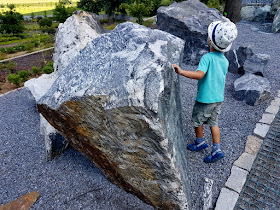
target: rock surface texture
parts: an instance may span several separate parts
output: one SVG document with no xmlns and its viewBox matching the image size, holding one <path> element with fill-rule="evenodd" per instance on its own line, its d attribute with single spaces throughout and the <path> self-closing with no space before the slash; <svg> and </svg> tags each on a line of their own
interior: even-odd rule
<svg viewBox="0 0 280 210">
<path fill-rule="evenodd" d="M 158 209 L 189 209 L 189 185 L 187 175 L 187 163 L 184 139 L 182 133 L 180 92 L 178 75 L 171 69 L 171 63 L 180 63 L 183 56 L 184 41 L 168 33 L 158 30 L 152 30 L 140 25 L 127 22 L 119 25 L 109 34 L 104 34 L 96 38 L 79 53 L 61 73 L 48 92 L 42 97 L 37 105 L 38 109 L 50 123 L 66 137 L 70 144 L 86 156 L 114 183 Z"/>
<path fill-rule="evenodd" d="M 57 78 L 60 71 L 63 71 L 64 69 L 74 57 L 78 54 L 80 50 L 84 48 L 86 44 L 96 37 L 100 35 L 106 31 L 101 27 L 99 20 L 95 18 L 92 14 L 82 11 L 75 11 L 72 16 L 68 18 L 65 22 L 60 24 L 58 30 L 56 34 L 55 47 L 53 58 L 55 71 L 51 74 L 44 74 L 39 78 L 28 80 L 30 81 L 25 82 L 24 86 L 29 89 L 37 102 L 49 89 Z M 68 144 L 63 136 L 51 125 L 48 122 L 41 114 L 40 117 L 40 131 L 42 135 L 44 135 L 45 142 L 46 156 L 46 160 L 49 161 L 59 154 L 64 151 Z"/>
<path fill-rule="evenodd" d="M 270 12 L 272 16 L 274 16 L 279 8 L 280 8 L 280 0 L 273 0 L 271 3 L 271 11 Z"/>
<path fill-rule="evenodd" d="M 272 32 L 275 33 L 280 31 L 280 8 L 279 8 L 276 13 L 273 20 L 272 27 Z"/>
<path fill-rule="evenodd" d="M 255 16 L 253 20 L 254 21 L 262 21 L 266 20 L 270 18 L 270 14 L 271 6 L 267 5 L 263 6 L 265 7 L 260 7 L 256 9 L 254 16 L 255 14 Z"/>
<path fill-rule="evenodd" d="M 241 18 L 244 20 L 252 21 L 255 17 L 255 13 L 257 9 L 256 7 L 252 6 L 245 6 L 241 8 Z"/>
<path fill-rule="evenodd" d="M 157 23 L 158 29 L 165 31 L 172 34 L 185 40 L 185 45 L 183 62 L 186 64 L 190 64 L 194 65 L 197 64 L 202 56 L 209 51 L 209 47 L 207 43 L 208 31 L 208 27 L 211 22 L 219 20 L 228 21 L 228 19 L 222 16 L 222 14 L 217 10 L 212 8 L 208 8 L 206 5 L 197 0 L 190 0 L 180 3 L 174 3 L 167 7 L 160 7 L 157 12 Z"/>
<path fill-rule="evenodd" d="M 267 79 L 260 76 L 257 76 L 253 74 L 246 74 L 234 81 L 234 90 L 235 88 L 234 98 L 237 100 L 241 101 L 245 100 L 246 104 L 251 105 L 251 106 L 256 105 L 269 98 L 270 98 L 270 90 L 271 88 L 270 83 Z"/>
<path fill-rule="evenodd" d="M 99 20 L 92 14 L 84 11 L 75 11 L 72 16 L 68 18 L 65 22 L 60 24 L 56 33 L 55 49 L 53 57 L 54 65 L 54 71 L 59 71 L 63 69 L 68 65 L 72 58 L 76 56 L 86 45 L 90 41 L 94 38 L 98 37 L 101 34 L 105 33 L 104 29 L 101 25 Z"/>
<path fill-rule="evenodd" d="M 244 63 L 244 69 L 245 73 L 252 73 L 256 74 L 261 75 L 263 76 L 265 73 L 265 68 L 270 58 L 270 56 L 266 54 L 255 54 L 246 59 L 246 61 Z"/>
</svg>

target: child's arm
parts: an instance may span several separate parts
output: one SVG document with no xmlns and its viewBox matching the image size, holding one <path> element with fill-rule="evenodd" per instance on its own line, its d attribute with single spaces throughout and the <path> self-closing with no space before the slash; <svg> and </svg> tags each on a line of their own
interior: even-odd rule
<svg viewBox="0 0 280 210">
<path fill-rule="evenodd" d="M 183 76 L 187 77 L 191 79 L 195 79 L 199 80 L 203 78 L 204 74 L 204 72 L 199 70 L 197 71 L 192 71 L 182 70 L 178 65 L 174 64 L 171 65 L 174 67 L 176 73 Z"/>
</svg>

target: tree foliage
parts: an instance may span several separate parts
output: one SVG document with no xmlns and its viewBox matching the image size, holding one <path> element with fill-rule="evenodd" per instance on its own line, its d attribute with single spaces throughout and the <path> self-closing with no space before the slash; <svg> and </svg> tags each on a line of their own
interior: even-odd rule
<svg viewBox="0 0 280 210">
<path fill-rule="evenodd" d="M 153 9 L 153 1 L 151 0 L 135 0 L 133 3 L 124 5 L 127 11 L 130 16 L 136 17 L 137 20 L 135 21 L 140 24 L 144 23 L 143 22 L 143 18 L 146 16 L 148 16 Z"/>
<path fill-rule="evenodd" d="M 5 12 L 2 14 L 0 14 L 0 32 L 3 33 L 10 33 L 14 34 L 18 33 L 22 33 L 24 29 L 24 27 L 23 20 L 24 22 L 23 15 L 15 11 L 15 5 L 11 4 L 9 4 L 8 7 L 10 10 Z"/>
<path fill-rule="evenodd" d="M 71 3 L 71 1 L 67 0 L 61 0 L 56 6 L 53 13 L 54 15 L 54 19 L 59 22 L 65 22 L 66 19 L 72 15 L 72 13 L 77 9 L 73 7 L 70 7 Z"/>
<path fill-rule="evenodd" d="M 38 25 L 39 23 L 40 28 L 43 27 L 51 27 L 52 25 L 52 19 L 48 17 L 46 17 L 44 18 L 40 20 L 39 19 Z"/>
</svg>

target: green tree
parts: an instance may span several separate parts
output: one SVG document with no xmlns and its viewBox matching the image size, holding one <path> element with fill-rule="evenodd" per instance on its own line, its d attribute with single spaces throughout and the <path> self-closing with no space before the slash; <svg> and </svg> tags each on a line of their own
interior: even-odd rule
<svg viewBox="0 0 280 210">
<path fill-rule="evenodd" d="M 52 25 L 52 19 L 47 17 L 44 18 L 40 20 L 39 19 L 38 25 L 39 23 L 40 28 L 43 27 L 51 27 Z"/>
<path fill-rule="evenodd" d="M 72 15 L 72 14 L 76 9 L 75 7 L 71 7 L 71 1 L 67 0 L 63 0 L 58 3 L 60 4 L 57 4 L 55 8 L 53 13 L 54 15 L 54 19 L 59 22 L 65 22 L 66 19 Z"/>
<path fill-rule="evenodd" d="M 15 34 L 18 33 L 22 33 L 24 29 L 24 27 L 23 20 L 24 22 L 23 15 L 15 11 L 15 5 L 13 4 L 9 4 L 8 7 L 10 10 L 5 12 L 2 14 L 0 14 L 0 33 L 5 33 L 3 32 Z"/>
<path fill-rule="evenodd" d="M 80 0 L 77 5 L 77 7 L 83 10 L 97 14 L 102 11 L 105 11 L 108 16 L 108 19 L 113 16 L 114 16 L 115 12 L 120 11 L 120 5 L 123 3 L 127 3 L 131 1 L 129 0 Z"/>
<path fill-rule="evenodd" d="M 149 15 L 153 8 L 153 1 L 151 0 L 137 0 L 130 4 L 123 4 L 127 11 L 130 16 L 136 17 L 136 22 L 140 24 L 143 24 L 143 19 L 144 17 Z"/>
</svg>

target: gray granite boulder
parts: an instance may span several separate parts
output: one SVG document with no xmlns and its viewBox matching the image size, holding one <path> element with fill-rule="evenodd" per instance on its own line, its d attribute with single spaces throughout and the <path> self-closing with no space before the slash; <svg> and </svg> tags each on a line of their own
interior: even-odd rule
<svg viewBox="0 0 280 210">
<path fill-rule="evenodd" d="M 225 55 L 229 61 L 229 67 L 228 71 L 235 74 L 245 74 L 244 69 L 243 67 L 246 60 L 248 58 L 254 55 L 254 54 L 250 45 L 249 45 L 246 47 L 241 46 L 236 50 L 230 50 L 229 52 L 225 53 Z"/>
<path fill-rule="evenodd" d="M 188 179 L 188 168 L 182 124 L 179 77 L 172 69 L 171 63 L 182 63 L 184 41 L 175 36 L 160 30 L 153 30 L 137 24 L 127 22 L 118 25 L 111 33 L 105 34 L 94 39 L 76 56 L 59 76 L 47 93 L 40 99 L 37 105 L 39 111 L 70 143 L 75 148 L 91 160 L 109 179 L 120 187 L 137 196 L 144 201 L 158 209 L 190 209 L 189 196 L 190 187 Z"/>
<path fill-rule="evenodd" d="M 280 0 L 273 0 L 271 4 L 271 9 L 270 13 L 273 17 L 274 16 L 280 7 Z"/>
<path fill-rule="evenodd" d="M 53 56 L 54 66 L 54 71 L 61 71 L 68 65 L 72 58 L 73 58 L 85 47 L 88 42 L 97 37 L 101 34 L 105 33 L 104 29 L 101 25 L 99 19 L 96 18 L 94 14 L 83 11 L 75 11 L 72 16 L 69 17 L 64 23 L 60 23 L 58 29 L 56 33 L 55 42 L 55 48 Z"/>
<path fill-rule="evenodd" d="M 245 74 L 246 73 L 251 73 L 263 76 L 265 73 L 265 68 L 270 58 L 270 56 L 266 54 L 255 54 L 247 58 L 245 62 L 244 61 L 244 66 L 243 66 Z"/>
<path fill-rule="evenodd" d="M 241 8 L 241 19 L 251 21 L 255 18 L 255 13 L 257 9 L 255 6 L 245 6 Z"/>
<path fill-rule="evenodd" d="M 256 9 L 254 16 L 255 14 L 255 16 L 253 20 L 254 21 L 263 21 L 269 19 L 270 19 L 270 12 L 271 6 L 269 5 L 265 5 L 264 7 L 260 7 Z"/>
<path fill-rule="evenodd" d="M 228 19 L 222 16 L 222 15 L 217 9 L 209 8 L 204 4 L 197 0 L 190 0 L 184 2 L 178 3 L 174 3 L 167 7 L 160 7 L 157 11 L 157 23 L 158 29 L 165 31 L 172 34 L 185 40 L 185 45 L 183 63 L 190 64 L 194 65 L 198 63 L 200 59 L 205 53 L 209 52 L 209 47 L 207 43 L 208 31 L 208 27 L 211 22 L 219 20 L 228 21 Z"/>
<path fill-rule="evenodd" d="M 280 31 L 280 10 L 279 8 L 275 15 L 273 20 L 272 27 L 272 32 L 275 33 L 279 31 Z"/>
<path fill-rule="evenodd" d="M 249 105 L 253 106 L 258 104 L 270 98 L 270 92 L 271 86 L 269 80 L 266 78 L 261 77 L 253 74 L 246 74 L 234 81 L 234 88 L 235 92 L 233 96 L 236 100 L 243 101 L 244 101 Z"/>
<path fill-rule="evenodd" d="M 65 22 L 60 24 L 56 33 L 55 44 L 55 48 L 53 56 L 54 66 L 55 71 L 51 74 L 43 74 L 41 77 L 32 79 L 26 82 L 25 82 L 24 86 L 30 90 L 34 97 L 37 102 L 49 89 L 57 78 L 59 73 L 63 71 L 68 71 L 65 68 L 76 55 L 85 47 L 88 42 L 105 32 L 105 31 L 101 26 L 99 21 L 93 14 L 82 11 L 75 11 L 72 16 L 68 18 Z M 40 116 L 40 131 L 42 135 L 44 135 L 45 142 L 46 158 L 47 162 L 51 160 L 56 156 L 63 152 L 68 145 L 68 143 L 60 133 L 51 125 L 48 122 L 41 114 Z"/>
</svg>

